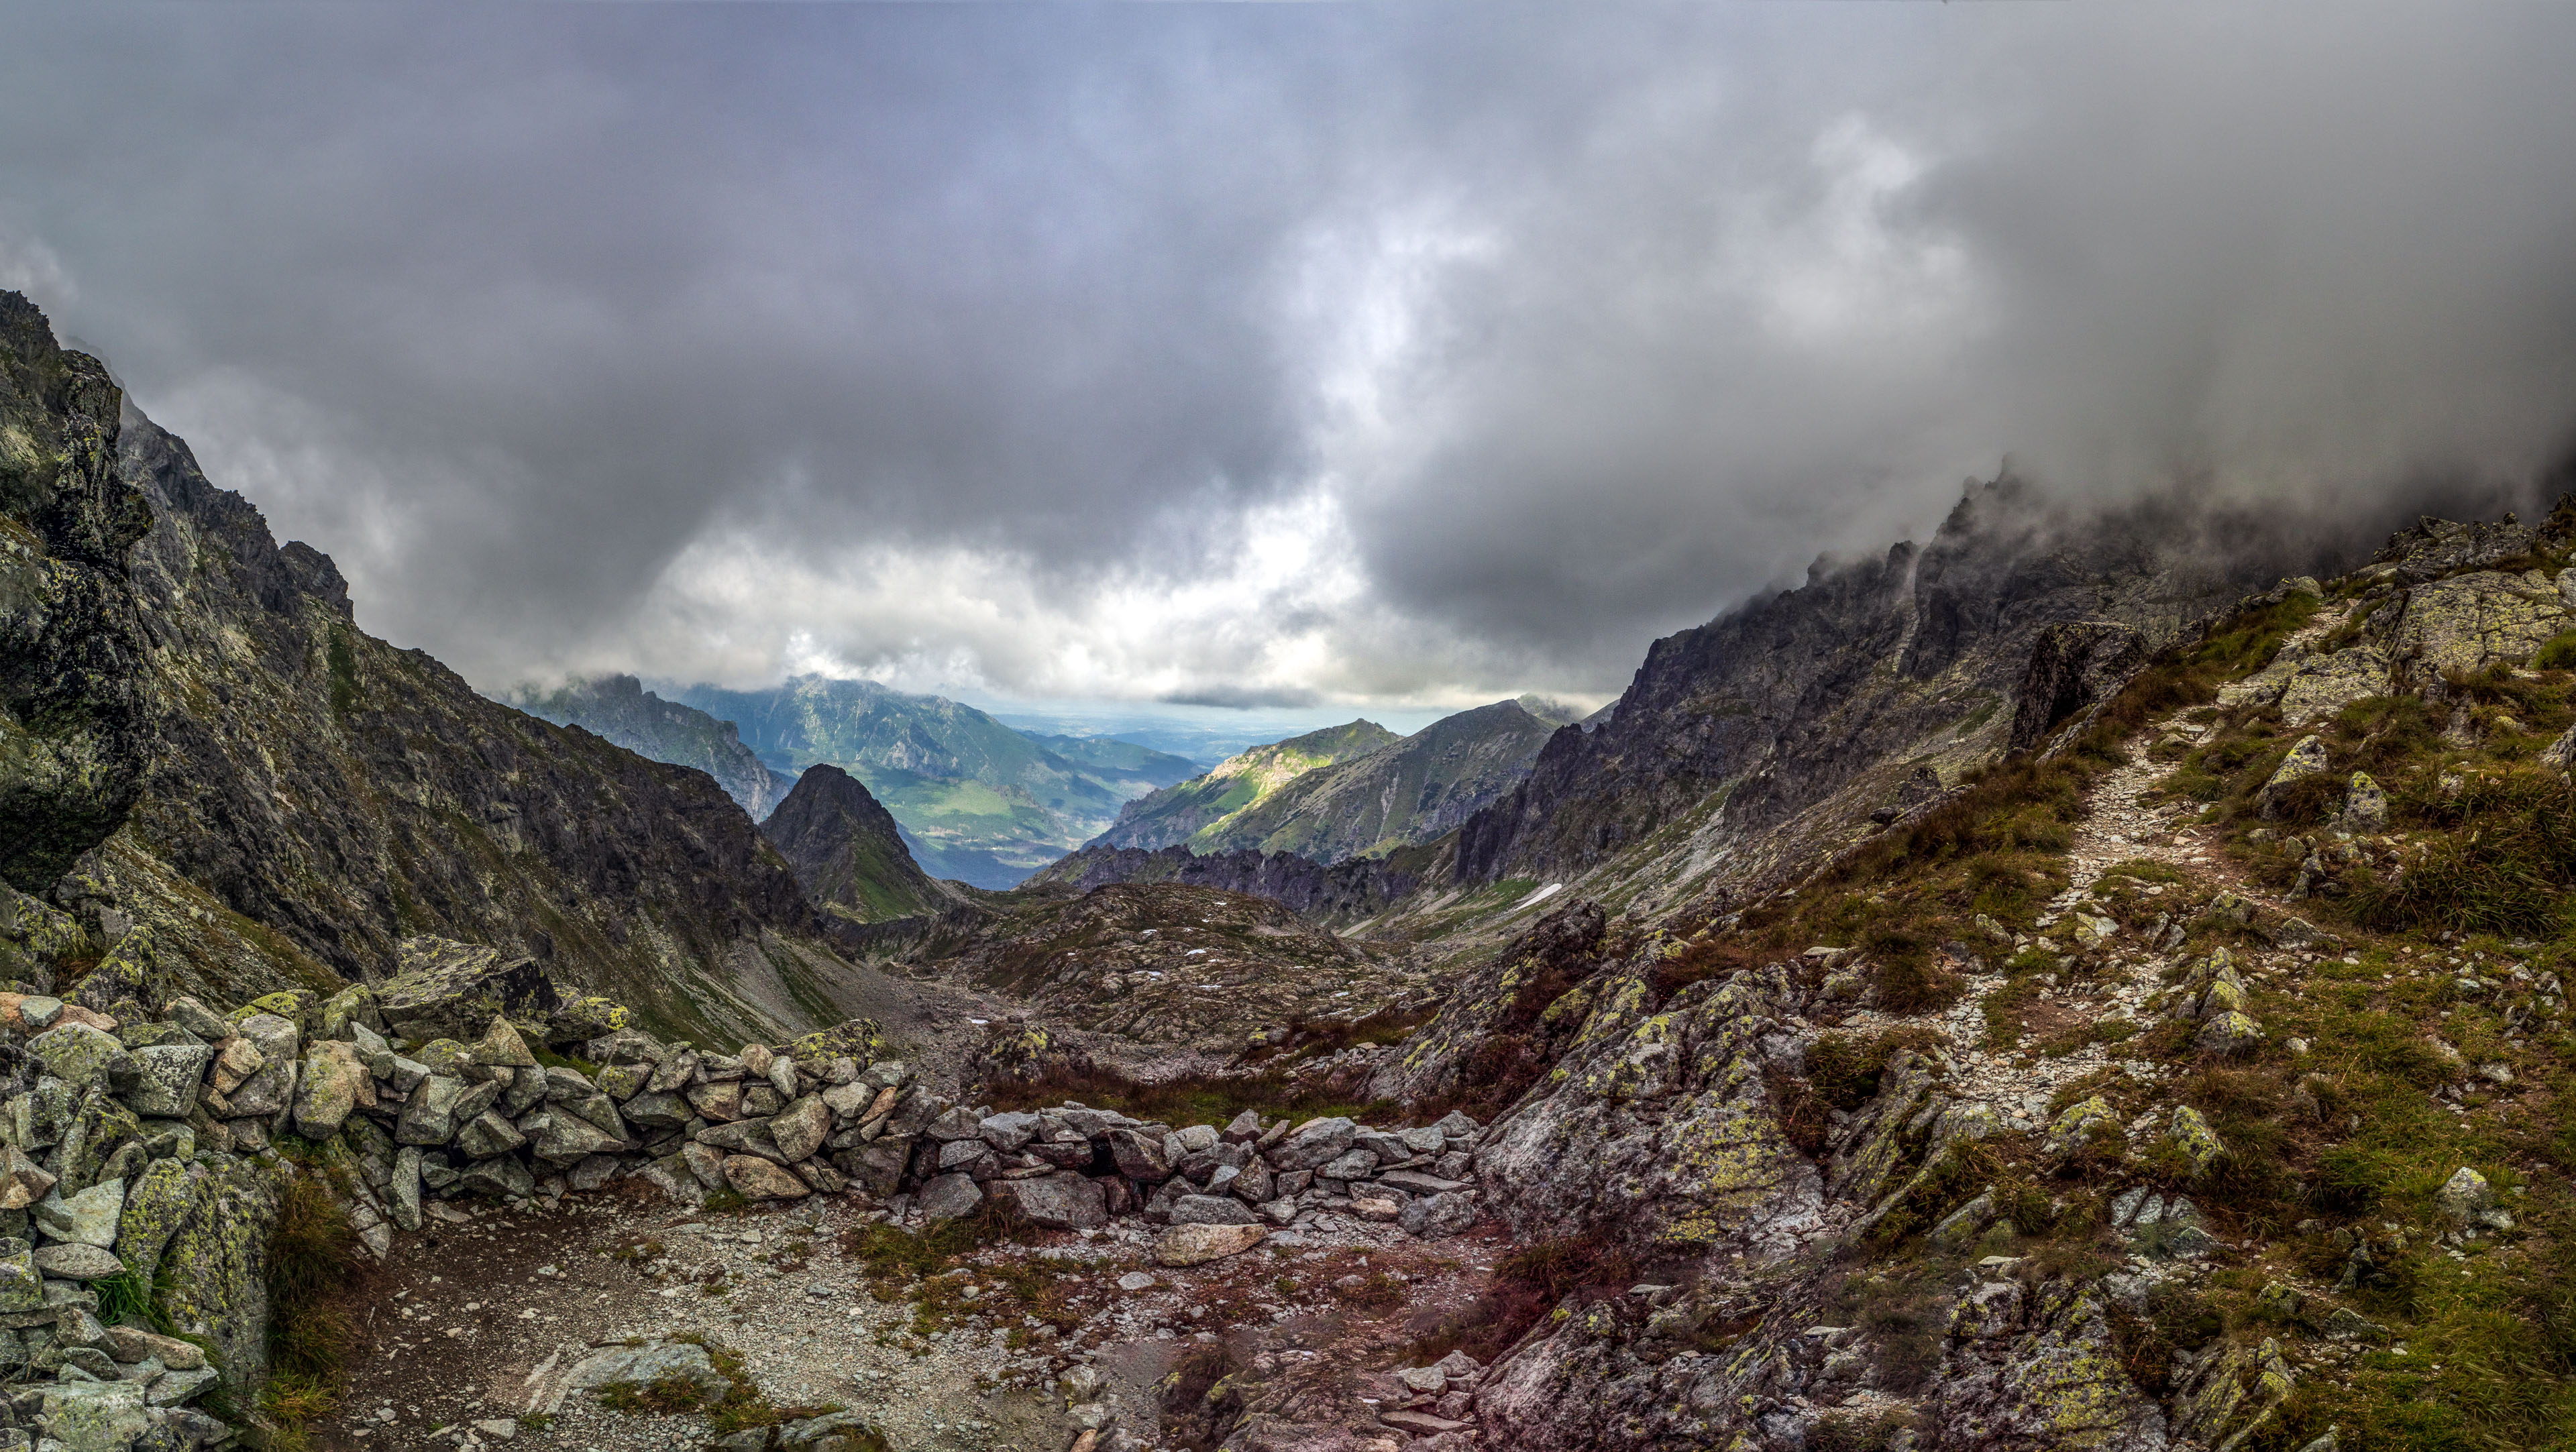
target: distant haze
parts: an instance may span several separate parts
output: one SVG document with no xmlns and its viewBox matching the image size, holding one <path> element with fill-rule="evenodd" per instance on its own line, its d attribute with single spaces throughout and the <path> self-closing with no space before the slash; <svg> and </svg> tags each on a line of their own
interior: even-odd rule
<svg viewBox="0 0 2576 1452">
<path fill-rule="evenodd" d="M 2337 533 L 2418 499 L 2530 502 L 2576 442 L 2576 8 L 2538 5 L 184 6 L 14 7 L 0 22 L 0 286 L 26 289 L 280 528 L 336 556 L 368 628 L 451 661 L 487 689 L 577 670 L 756 686 L 813 670 L 983 701 L 1125 702 L 1339 720 L 1469 706 L 1535 689 L 1593 704 L 1618 692 L 1650 639 L 1802 572 L 1812 556 L 1927 533 L 1967 479 L 2014 467 L 2064 495 L 2110 501 L 2184 484 Z"/>
</svg>

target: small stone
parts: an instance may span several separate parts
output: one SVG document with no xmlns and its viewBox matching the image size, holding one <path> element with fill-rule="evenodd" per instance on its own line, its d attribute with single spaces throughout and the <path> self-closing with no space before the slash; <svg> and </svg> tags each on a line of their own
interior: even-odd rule
<svg viewBox="0 0 2576 1452">
<path fill-rule="evenodd" d="M 1238 1254 L 1258 1244 L 1268 1233 L 1264 1227 L 1253 1225 L 1185 1224 L 1172 1226 L 1156 1241 L 1153 1254 L 1158 1264 L 1170 1267 L 1184 1267 L 1205 1263 Z"/>
<path fill-rule="evenodd" d="M 2188 1106 L 2177 1106 L 2172 1114 L 2171 1135 L 2177 1147 L 2191 1163 L 2194 1178 L 2204 1175 L 2227 1152 L 2224 1143 L 2199 1111 Z"/>
<path fill-rule="evenodd" d="M 147 1404 L 156 1407 L 169 1407 L 182 1404 L 214 1386 L 220 1380 L 220 1373 L 214 1368 L 202 1365 L 189 1369 L 172 1369 L 150 1382 L 146 1396 Z"/>
<path fill-rule="evenodd" d="M 1141 1292 L 1153 1288 L 1156 1283 L 1155 1278 L 1149 1273 L 1141 1271 L 1132 1271 L 1124 1274 L 1118 1278 L 1116 1285 L 1121 1291 L 1131 1293 Z"/>
<path fill-rule="evenodd" d="M 45 1275 L 77 1280 L 93 1280 L 122 1273 L 125 1267 L 110 1250 L 76 1241 L 37 1247 L 32 1256 L 34 1267 Z"/>
<path fill-rule="evenodd" d="M 29 1029 L 40 1032 L 49 1028 L 60 1018 L 65 1006 L 62 999 L 41 995 L 29 995 L 19 1001 L 18 1016 Z"/>
<path fill-rule="evenodd" d="M 53 1194 L 33 1207 L 32 1216 L 54 1239 L 110 1249 L 115 1243 L 125 1198 L 125 1182 L 121 1179 L 105 1181 L 68 1198 Z"/>
<path fill-rule="evenodd" d="M 2259 1022 L 2241 1011 L 2229 1010 L 2210 1018 L 2195 1035 L 2194 1046 L 2204 1053 L 2227 1056 L 2249 1052 L 2260 1044 L 2264 1036 Z"/>
<path fill-rule="evenodd" d="M 1184 1194 L 1171 1207 L 1171 1220 L 1174 1225 L 1250 1225 L 1258 1222 L 1258 1216 L 1242 1202 L 1229 1196 L 1193 1195 Z M 1395 1206 L 1389 1205 L 1389 1218 L 1393 1218 Z"/>
<path fill-rule="evenodd" d="M 920 1214 L 926 1220 L 940 1221 L 956 1219 L 973 1213 L 983 1203 L 983 1192 L 970 1175 L 944 1174 L 933 1177 L 922 1186 L 916 1204 Z"/>
<path fill-rule="evenodd" d="M 518 1431 L 518 1423 L 513 1419 L 480 1420 L 472 1424 L 479 1435 L 503 1442 L 514 1440 Z"/>
<path fill-rule="evenodd" d="M 757 1155 L 731 1155 L 723 1160 L 724 1177 L 735 1191 L 748 1199 L 776 1199 L 801 1198 L 811 1192 L 803 1181 L 780 1165 Z"/>
<path fill-rule="evenodd" d="M 43 1199 L 56 1183 L 56 1177 L 44 1170 L 15 1145 L 0 1146 L 0 1211 L 25 1209 Z"/>
</svg>

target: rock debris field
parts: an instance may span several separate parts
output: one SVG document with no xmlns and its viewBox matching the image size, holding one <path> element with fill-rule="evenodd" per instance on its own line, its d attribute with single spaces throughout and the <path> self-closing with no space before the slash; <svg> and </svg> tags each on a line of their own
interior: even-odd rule
<svg viewBox="0 0 2576 1452">
<path fill-rule="evenodd" d="M 1052 1452 L 1078 1445 L 1159 1447 L 1156 1385 L 1186 1349 L 1245 1333 L 1323 1367 L 1346 1368 L 1392 1339 L 1365 1306 L 1344 1307 L 1336 1281 L 1400 1285 L 1407 1315 L 1468 1301 L 1493 1247 L 1473 1236 L 1430 1245 L 1393 1227 L 1331 1215 L 1328 1228 L 1272 1232 L 1252 1250 L 1187 1268 L 1156 1263 L 1157 1228 L 1134 1223 L 990 1248 L 977 1258 L 987 1296 L 1001 1303 L 1005 1268 L 1034 1260 L 1058 1272 L 1077 1326 L 1061 1338 L 1012 1338 L 1018 1317 L 976 1314 L 963 1290 L 979 1272 L 950 1277 L 940 1301 L 964 1311 L 926 1335 L 914 1296 L 878 1299 L 845 1244 L 885 1217 L 844 1196 L 728 1214 L 692 1213 L 637 1185 L 624 1193 L 566 1197 L 558 1206 L 439 1205 L 421 1235 L 397 1246 L 367 1314 L 368 1348 L 338 1414 L 313 1428 L 316 1445 L 348 1452 L 517 1446 L 627 1452 L 705 1447 L 711 1439 L 708 1417 L 614 1410 L 601 1403 L 599 1385 L 636 1376 L 631 1358 L 669 1349 L 682 1355 L 642 1367 L 706 1365 L 692 1338 L 733 1355 L 770 1403 L 793 1410 L 837 1405 L 858 1414 L 896 1449 L 1011 1449 Z"/>
</svg>

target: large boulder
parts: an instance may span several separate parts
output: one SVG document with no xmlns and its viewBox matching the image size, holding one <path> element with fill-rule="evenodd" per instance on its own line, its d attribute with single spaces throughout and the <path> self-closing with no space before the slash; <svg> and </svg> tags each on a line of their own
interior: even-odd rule
<svg viewBox="0 0 2576 1452">
<path fill-rule="evenodd" d="M 197 1108 L 205 1072 L 215 1053 L 207 1044 L 173 1043 L 147 1047 L 132 1052 L 139 1071 L 135 1088 L 127 1098 L 138 1114 L 154 1117 L 184 1118 Z"/>
<path fill-rule="evenodd" d="M 820 1150 L 831 1131 L 831 1114 L 817 1095 L 806 1095 L 796 1099 L 768 1121 L 769 1131 L 784 1158 L 790 1162 L 805 1160 Z"/>
<path fill-rule="evenodd" d="M 1312 1120 L 1298 1126 L 1265 1156 L 1276 1168 L 1284 1170 L 1315 1170 L 1338 1158 L 1352 1146 L 1357 1130 L 1355 1123 L 1347 1118 L 1332 1117 Z"/>
<path fill-rule="evenodd" d="M 135 1067 L 122 1043 L 113 1035 L 82 1023 L 63 1022 L 28 1042 L 27 1050 L 52 1074 L 79 1090 L 106 1080 L 112 1071 L 130 1071 Z"/>
<path fill-rule="evenodd" d="M 417 1042 L 446 1037 L 468 1043 L 480 1036 L 496 1017 L 514 1016 L 543 1021 L 560 1006 L 555 986 L 531 956 L 504 954 L 500 949 L 419 935 L 401 942 L 399 971 L 376 988 L 378 1007 L 388 1035 Z"/>
<path fill-rule="evenodd" d="M 2110 699 L 2144 665 L 2148 654 L 2147 638 L 2137 628 L 2111 620 L 2050 623 L 2039 631 L 2017 693 L 2006 749 L 2017 752 L 2037 746 L 2058 726 Z"/>
<path fill-rule="evenodd" d="M 35 1205 L 31 1216 L 54 1240 L 79 1243 L 106 1249 L 116 1245 L 126 1194 L 125 1181 L 112 1178 L 69 1197 L 51 1196 Z"/>
<path fill-rule="evenodd" d="M 964 1174 L 942 1174 L 934 1177 L 924 1183 L 917 1198 L 917 1208 L 924 1219 L 936 1221 L 958 1219 L 975 1212 L 984 1201 L 983 1191 L 972 1177 Z"/>
<path fill-rule="evenodd" d="M 798 1198 L 810 1194 L 810 1188 L 799 1178 L 777 1163 L 756 1155 L 730 1155 L 723 1160 L 723 1174 L 733 1189 L 748 1200 Z"/>
</svg>

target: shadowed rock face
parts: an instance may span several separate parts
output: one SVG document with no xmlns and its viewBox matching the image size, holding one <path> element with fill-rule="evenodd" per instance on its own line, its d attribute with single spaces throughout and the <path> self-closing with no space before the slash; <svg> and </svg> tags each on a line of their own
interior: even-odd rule
<svg viewBox="0 0 2576 1452">
<path fill-rule="evenodd" d="M 1947 776 L 2004 746 L 2014 696 L 2044 628 L 2078 620 L 2118 621 L 2158 646 L 2269 574 L 2250 559 L 2195 560 L 2191 531 L 2118 520 L 2072 525 L 2052 517 L 2021 487 L 2005 480 L 1963 498 L 1927 547 L 1901 543 L 1879 560 L 1814 569 L 1805 587 L 1751 602 L 1708 625 L 1657 641 L 1609 720 L 1590 730 L 1557 732 L 1520 786 L 1461 827 L 1456 870 L 1464 883 L 1518 876 L 1571 880 L 1672 826 L 1704 838 L 1711 855 L 1731 844 L 1763 857 L 1765 829 L 1789 823 L 1891 763 L 1936 761 Z M 1851 801 L 1856 816 L 1882 803 Z"/>
<path fill-rule="evenodd" d="M 512 698 L 509 703 L 555 724 L 580 726 L 648 759 L 703 769 L 757 821 L 768 816 L 793 783 L 768 767 L 739 738 L 737 726 L 691 707 L 662 699 L 628 674 L 571 682 L 551 691 L 529 693 Z"/>
<path fill-rule="evenodd" d="M 59 348 L 42 313 L 18 293 L 0 291 L 0 879 L 24 891 L 40 891 L 122 823 L 140 791 L 149 741 L 139 665 L 143 638 L 126 572 L 126 558 L 151 521 L 142 498 L 116 475 L 120 393 L 96 359 Z"/>
<path fill-rule="evenodd" d="M 399 650 L 356 629 L 345 584 L 327 557 L 301 544 L 277 545 L 257 508 L 206 480 L 185 444 L 129 407 L 117 442 L 121 479 L 151 505 L 150 530 L 132 553 L 130 578 L 148 648 L 137 678 L 154 715 L 154 757 L 129 824 L 54 888 L 63 904 L 108 906 L 150 927 L 175 987 L 230 996 L 391 973 L 402 938 L 423 932 L 533 957 L 561 982 L 628 1002 L 665 1030 L 757 1037 L 812 1021 L 796 1004 L 829 1004 L 840 965 L 815 947 L 816 922 L 793 877 L 734 802 L 705 773 L 646 760 L 587 732 L 555 726 L 488 700 L 424 652 Z"/>
<path fill-rule="evenodd" d="M 823 912 L 862 923 L 940 912 L 956 902 L 954 895 L 921 870 L 902 841 L 896 821 L 859 781 L 836 766 L 821 764 L 808 768 L 760 831 L 779 850 L 814 905 Z"/>
</svg>

